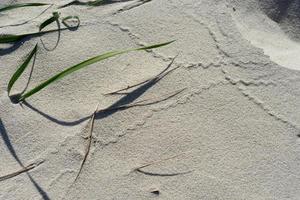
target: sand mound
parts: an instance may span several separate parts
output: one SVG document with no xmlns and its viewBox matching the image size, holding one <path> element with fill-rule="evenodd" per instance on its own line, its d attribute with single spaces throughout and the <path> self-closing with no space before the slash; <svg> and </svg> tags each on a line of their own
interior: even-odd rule
<svg viewBox="0 0 300 200">
<path fill-rule="evenodd" d="M 264 13 L 274 21 L 278 23 L 281 28 L 292 38 L 299 41 L 300 39 L 300 1 L 298 0 L 259 0 L 258 2 L 260 7 Z"/>
<path fill-rule="evenodd" d="M 294 1 L 290 0 L 286 1 L 273 0 L 255 1 L 257 0 L 241 1 L 237 1 L 233 0 L 231 5 L 234 7 L 233 17 L 239 30 L 245 39 L 249 40 L 254 45 L 264 50 L 264 53 L 270 57 L 270 59 L 282 66 L 292 69 L 300 70 L 300 45 L 299 41 L 300 29 L 300 1 Z"/>
</svg>

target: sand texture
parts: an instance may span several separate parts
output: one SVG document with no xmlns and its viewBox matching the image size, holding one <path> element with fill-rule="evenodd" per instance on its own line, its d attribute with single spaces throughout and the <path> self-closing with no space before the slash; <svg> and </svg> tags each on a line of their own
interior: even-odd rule
<svg viewBox="0 0 300 200">
<path fill-rule="evenodd" d="M 300 200 L 300 0 L 141 0 L 123 1 L 119 0 L 98 7 L 70 6 L 59 10 L 62 16 L 78 15 L 82 24 L 78 29 L 61 31 L 57 47 L 52 51 L 47 50 L 55 47 L 58 37 L 58 32 L 32 38 L 28 38 L 15 45 L 0 44 L 0 200 L 141 200 L 145 199 L 174 200 Z M 89 58 L 111 50 L 124 49 L 163 42 L 177 40 L 170 45 L 149 51 L 133 52 L 94 64 L 57 82 L 34 95 L 21 105 L 12 103 L 7 92 L 7 85 L 10 78 L 37 42 L 40 45 L 28 89 L 33 87 L 66 68 Z M 56 4 L 32 21 L 26 23 L 48 7 L 27 7 L 0 13 L 0 34 L 26 33 L 38 30 L 38 25 L 50 16 L 59 6 L 70 1 L 44 1 Z M 12 93 L 22 92 L 30 72 L 28 68 L 14 86 Z M 120 95 L 108 95 L 104 94 L 148 80 L 146 83 L 131 89 Z M 13 1 L 3 0 L 0 4 L 41 1 Z M 168 71 L 158 78 L 153 78 L 169 65 Z M 89 154 L 85 158 L 86 147 L 90 145 Z M 55 23 L 45 29 L 56 28 Z M 83 159 L 86 159 L 79 175 Z M 124 109 L 113 109 L 122 105 Z M 41 43 L 41 38 L 46 48 Z"/>
</svg>

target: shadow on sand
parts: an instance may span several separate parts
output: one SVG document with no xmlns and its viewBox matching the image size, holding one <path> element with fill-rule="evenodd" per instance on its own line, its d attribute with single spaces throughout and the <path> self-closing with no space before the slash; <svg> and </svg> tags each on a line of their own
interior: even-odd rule
<svg viewBox="0 0 300 200">
<path fill-rule="evenodd" d="M 0 134 L 3 141 L 7 148 L 10 153 L 22 168 L 25 168 L 24 164 L 22 162 L 19 158 L 11 142 L 5 127 L 3 122 L 2 121 L 0 117 Z M 31 173 L 27 172 L 25 173 L 29 176 L 28 177 L 32 183 L 43 199 L 44 200 L 50 200 L 49 196 L 47 194 L 43 188 L 38 184 L 30 174 Z"/>
<path fill-rule="evenodd" d="M 105 118 L 121 110 L 124 110 L 130 108 L 125 106 L 128 105 L 132 103 L 140 97 L 157 83 L 163 78 L 170 73 L 175 70 L 179 68 L 177 67 L 170 70 L 169 69 L 173 64 L 175 57 L 171 62 L 166 68 L 153 78 L 149 79 L 145 81 L 140 84 L 134 85 L 139 87 L 130 92 L 127 93 L 123 93 L 126 95 L 120 99 L 107 108 L 103 110 L 98 111 L 95 116 L 95 120 L 97 120 Z M 23 104 L 32 110 L 36 112 L 47 119 L 57 124 L 64 126 L 74 126 L 79 124 L 89 119 L 93 114 L 91 114 L 82 118 L 72 121 L 66 121 L 58 119 L 46 113 L 35 107 L 26 101 L 24 101 Z M 151 103 L 143 104 L 143 106 L 144 106 L 156 103 L 167 100 L 168 98 L 159 101 L 149 102 Z"/>
</svg>

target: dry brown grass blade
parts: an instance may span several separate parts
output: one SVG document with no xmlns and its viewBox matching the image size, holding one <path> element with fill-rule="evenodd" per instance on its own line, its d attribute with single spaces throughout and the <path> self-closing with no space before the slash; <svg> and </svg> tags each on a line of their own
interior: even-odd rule
<svg viewBox="0 0 300 200">
<path fill-rule="evenodd" d="M 137 169 L 136 171 L 143 174 L 151 176 L 160 176 L 165 177 L 170 176 L 168 177 L 173 176 L 182 175 L 187 174 L 192 172 L 192 170 L 187 171 L 183 172 L 173 173 L 157 173 L 144 171 L 141 169 Z"/>
<path fill-rule="evenodd" d="M 124 105 L 110 108 L 102 109 L 103 110 L 98 110 L 98 112 L 113 111 L 118 110 L 122 110 L 134 107 L 138 107 L 151 105 L 159 103 L 167 100 L 175 96 L 176 96 L 188 88 L 184 88 L 179 90 L 178 90 L 174 92 L 163 95 L 166 97 L 160 98 L 155 98 L 147 99 Z"/>
<path fill-rule="evenodd" d="M 168 74 L 173 71 L 179 68 L 180 67 L 173 68 L 175 69 L 169 70 L 167 73 L 167 71 L 173 64 L 178 55 L 176 55 L 171 61 L 167 67 L 163 69 L 160 73 L 153 77 L 145 80 L 141 82 L 125 87 L 127 88 L 122 88 L 115 91 L 104 94 L 105 95 L 116 95 L 121 94 L 119 95 L 129 94 L 127 93 L 123 93 L 123 91 L 125 91 L 135 87 L 139 86 L 155 79 L 160 79 Z"/>
<path fill-rule="evenodd" d="M 12 173 L 2 176 L 0 176 L 0 181 L 2 181 L 12 178 L 21 174 L 29 171 L 33 169 L 43 163 L 45 161 L 39 161 L 41 162 L 33 163 L 32 163 L 22 169 Z"/>
<path fill-rule="evenodd" d="M 99 103 L 98 103 L 94 112 L 91 117 L 90 122 L 91 123 L 87 123 L 90 125 L 89 131 L 89 135 L 87 137 L 87 145 L 85 150 L 85 154 L 83 160 L 82 160 L 80 168 L 74 181 L 75 183 L 79 177 L 80 174 L 86 161 L 90 151 L 92 139 L 92 135 L 94 126 L 95 115 L 96 115 L 98 109 Z"/>
</svg>

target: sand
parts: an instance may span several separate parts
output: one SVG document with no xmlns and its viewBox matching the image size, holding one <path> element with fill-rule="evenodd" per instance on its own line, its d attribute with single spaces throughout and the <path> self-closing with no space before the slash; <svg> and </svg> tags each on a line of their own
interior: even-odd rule
<svg viewBox="0 0 300 200">
<path fill-rule="evenodd" d="M 29 89 L 69 66 L 91 57 L 110 50 L 134 47 L 177 39 L 171 45 L 148 52 L 135 52 L 92 65 L 61 80 L 29 98 L 26 105 L 12 104 L 7 93 L 7 83 L 24 57 L 40 39 L 33 38 L 14 48 L 1 44 L 0 57 L 1 72 L 0 77 L 0 177 L 18 172 L 15 176 L 0 180 L 0 200 L 60 199 L 71 200 L 88 199 L 95 200 L 128 199 L 132 200 L 151 199 L 189 200 L 204 199 L 247 199 L 267 200 L 300 199 L 300 139 L 300 82 L 299 1 L 289 1 L 289 7 L 281 1 L 237 0 L 162 0 L 134 1 L 119 1 L 99 7 L 71 6 L 60 10 L 63 16 L 79 15 L 82 26 L 75 31 L 62 31 L 58 45 L 53 51 L 48 51 L 40 44 Z M 37 18 L 23 25 L 10 26 L 30 19 L 42 12 L 47 7 L 31 8 L 22 8 L 0 14 L 0 33 L 30 33 L 58 7 L 54 6 Z M 165 100 L 142 106 L 133 107 L 115 112 L 98 112 L 95 116 L 90 152 L 80 174 L 75 181 L 83 159 L 89 139 L 89 118 L 99 103 L 99 110 L 124 102 L 133 104 L 141 101 L 154 102 L 161 99 Z M 124 95 L 107 96 L 103 94 L 152 78 L 165 69 L 177 54 L 171 69 L 177 68 L 158 81 L 129 91 Z M 58 37 L 56 32 L 41 37 L 47 48 L 54 47 Z M 13 88 L 13 94 L 22 90 L 30 72 L 28 69 Z M 69 2 L 56 0 L 51 2 L 60 5 Z M 173 93 L 183 89 L 181 93 L 167 99 Z M 0 1 L 4 3 L 34 1 Z M 282 15 L 282 6 L 287 7 Z M 55 28 L 54 24 L 48 28 Z"/>
</svg>

